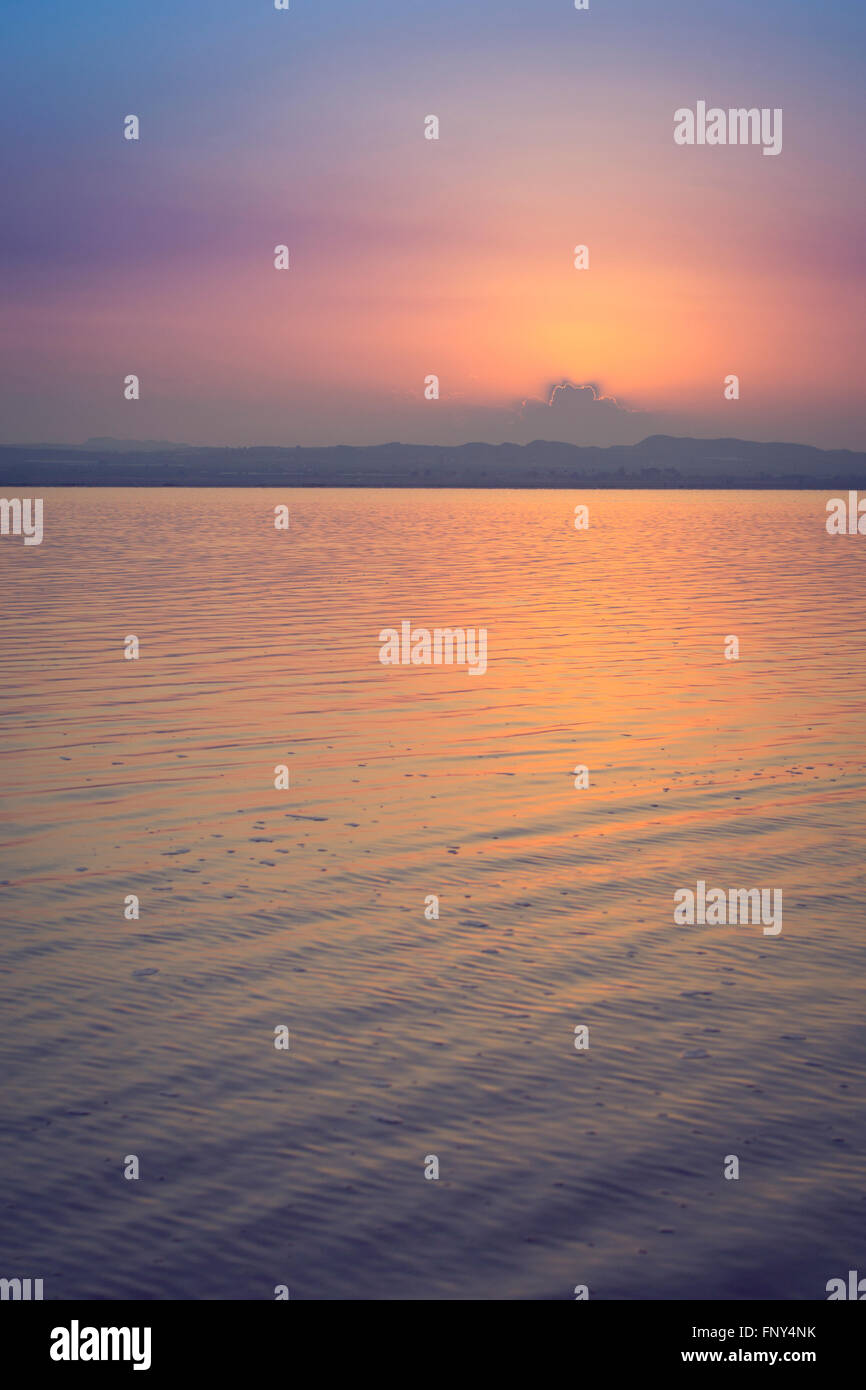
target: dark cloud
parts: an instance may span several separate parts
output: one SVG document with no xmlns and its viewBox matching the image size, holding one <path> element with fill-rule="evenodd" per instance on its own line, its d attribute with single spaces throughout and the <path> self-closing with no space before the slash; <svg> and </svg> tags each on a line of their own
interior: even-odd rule
<svg viewBox="0 0 866 1390">
<path fill-rule="evenodd" d="M 594 384 L 579 384 L 563 381 L 550 387 L 546 399 L 528 399 L 522 402 L 517 413 L 515 427 L 521 442 L 543 439 L 587 445 L 629 444 L 637 442 L 657 430 L 658 416 L 630 409 L 612 396 L 606 396 Z"/>
</svg>

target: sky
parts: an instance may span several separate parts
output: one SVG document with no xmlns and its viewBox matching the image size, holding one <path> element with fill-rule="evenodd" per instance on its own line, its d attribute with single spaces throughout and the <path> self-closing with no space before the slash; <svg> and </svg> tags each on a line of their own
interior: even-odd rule
<svg viewBox="0 0 866 1390">
<path fill-rule="evenodd" d="M 152 0 L 147 4 L 4 0 L 0 44 L 3 215 L 0 219 L 0 443 L 71 442 L 102 435 L 214 445 L 519 442 L 542 438 L 589 444 L 631 443 L 656 433 L 726 436 L 864 449 L 864 168 L 866 9 L 861 0 L 788 0 L 594 0 L 581 12 L 569 0 L 291 0 L 288 12 L 268 0 Z M 773 158 L 755 146 L 676 145 L 673 113 L 697 106 L 782 108 L 783 151 Z M 139 116 L 140 140 L 123 139 L 126 115 Z M 289 246 L 290 269 L 274 269 L 275 246 Z M 127 375 L 139 376 L 140 399 L 123 398 Z M 589 247 L 589 270 L 574 268 L 575 246 Z M 428 115 L 439 118 L 439 140 L 424 138 Z M 739 377 L 739 400 L 724 397 L 728 376 Z M 439 399 L 425 398 L 425 380 L 436 375 Z"/>
</svg>

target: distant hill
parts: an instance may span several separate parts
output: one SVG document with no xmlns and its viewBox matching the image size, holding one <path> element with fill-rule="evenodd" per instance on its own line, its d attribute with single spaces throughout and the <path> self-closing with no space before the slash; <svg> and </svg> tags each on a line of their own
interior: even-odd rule
<svg viewBox="0 0 866 1390">
<path fill-rule="evenodd" d="M 171 452 L 179 450 L 185 450 L 191 446 L 176 443 L 171 441 L 157 440 L 134 440 L 110 437 L 96 437 L 86 440 L 81 446 L 72 446 L 82 450 L 105 452 Z"/>
<path fill-rule="evenodd" d="M 162 486 L 563 488 L 584 487 L 699 488 L 866 488 L 866 454 L 843 450 L 823 450 L 804 445 L 750 442 L 733 439 L 712 440 L 656 435 L 630 446 L 588 447 L 539 440 L 526 445 L 470 443 L 459 446 L 435 446 L 392 443 L 375 446 L 213 448 L 147 441 L 93 439 L 80 446 L 30 445 L 0 447 L 0 487 L 4 490 L 66 485 L 152 487 Z"/>
</svg>

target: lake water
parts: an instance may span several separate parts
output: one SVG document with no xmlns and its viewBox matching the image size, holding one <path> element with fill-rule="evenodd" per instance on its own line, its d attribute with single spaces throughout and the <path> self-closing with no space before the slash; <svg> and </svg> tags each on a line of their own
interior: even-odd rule
<svg viewBox="0 0 866 1390">
<path fill-rule="evenodd" d="M 2 1065 L 5 1119 L 0 1140 L 0 1275 L 45 1278 L 45 1298 L 271 1299 L 281 1283 L 298 1299 L 568 1299 L 584 1283 L 592 1298 L 824 1299 L 826 1280 L 866 1266 L 863 972 L 866 684 L 866 538 L 827 535 L 823 493 L 47 489 L 43 545 L 2 538 Z M 401 624 L 487 628 L 488 671 L 380 664 L 378 632 Z M 784 927 L 675 925 L 672 894 L 701 880 L 718 888 L 781 888 Z M 574 530 L 575 504 L 589 505 L 590 529 Z M 290 505 L 290 530 L 273 527 L 278 503 Z M 123 1179 L 125 1156 L 139 1157 L 140 1180 Z M 424 1180 L 426 1156 L 438 1156 L 440 1180 Z M 274 789 L 275 765 L 289 767 L 289 789 Z M 128 634 L 140 639 L 139 660 L 122 656 Z M 123 916 L 128 894 L 140 897 L 140 919 Z M 274 1049 L 277 1026 L 289 1027 L 289 1051 Z M 724 1179 L 727 1155 L 739 1157 L 739 1180 Z M 575 788 L 575 766 L 589 767 L 589 789 Z M 725 659 L 728 636 L 739 637 L 740 660 Z M 579 1025 L 589 1027 L 589 1049 L 574 1050 Z"/>
</svg>

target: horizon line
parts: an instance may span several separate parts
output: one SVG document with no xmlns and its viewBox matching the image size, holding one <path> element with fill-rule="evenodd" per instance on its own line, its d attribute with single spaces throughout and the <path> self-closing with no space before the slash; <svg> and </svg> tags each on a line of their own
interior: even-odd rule
<svg viewBox="0 0 866 1390">
<path fill-rule="evenodd" d="M 148 452 L 157 452 L 172 449 L 204 450 L 253 450 L 257 449 L 310 450 L 408 448 L 450 450 L 474 447 L 494 449 L 507 448 L 526 449 L 541 445 L 578 449 L 635 449 L 654 440 L 681 441 L 708 444 L 744 444 L 768 448 L 772 447 L 813 449 L 819 452 L 860 454 L 866 452 L 866 447 L 857 450 L 846 446 L 824 446 L 783 439 L 757 440 L 739 436 L 685 435 L 654 433 L 632 443 L 587 444 L 557 439 L 538 438 L 525 442 L 505 440 L 494 443 L 478 439 L 454 443 L 433 443 L 404 440 L 385 440 L 371 444 L 262 444 L 192 444 L 184 441 L 162 440 L 116 436 L 93 436 L 80 442 L 36 440 L 32 441 L 0 442 L 0 449 L 55 448 L 76 450 L 103 447 L 107 445 L 151 446 Z"/>
</svg>

